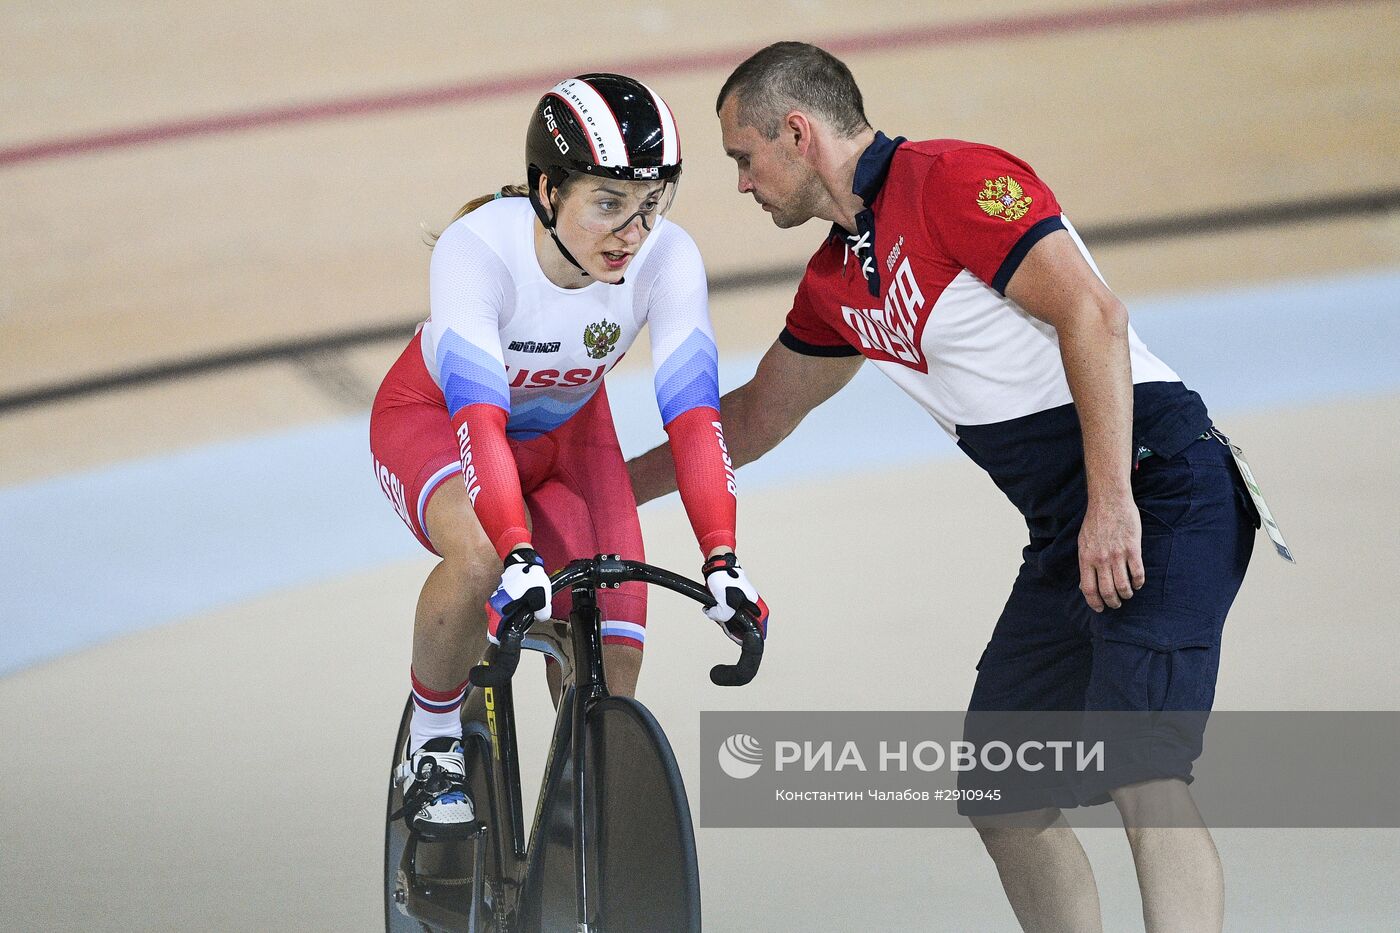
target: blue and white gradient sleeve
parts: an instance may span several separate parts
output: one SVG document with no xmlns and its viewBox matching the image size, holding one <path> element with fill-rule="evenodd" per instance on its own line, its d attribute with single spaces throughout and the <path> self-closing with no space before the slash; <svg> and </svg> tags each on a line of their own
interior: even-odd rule
<svg viewBox="0 0 1400 933">
<path fill-rule="evenodd" d="M 655 393 L 663 424 L 668 425 L 677 417 L 697 407 L 719 408 L 718 361 L 714 336 L 708 313 L 708 290 L 703 262 L 694 241 L 678 225 L 667 223 L 655 233 L 663 238 L 655 244 L 647 265 L 649 272 L 655 270 L 649 281 L 644 283 L 648 325 L 653 362 Z"/>
<path fill-rule="evenodd" d="M 430 266 L 431 318 L 424 327 L 422 344 L 426 366 L 443 392 L 461 453 L 462 475 L 472 507 L 498 554 L 504 558 L 512 549 L 530 541 L 516 465 L 506 437 L 510 400 L 499 333 L 502 324 L 514 310 L 514 290 L 505 264 L 475 233 L 456 223 L 437 241 Z"/>
<path fill-rule="evenodd" d="M 654 281 L 647 282 L 647 308 L 657 402 L 671 445 L 680 494 L 703 556 L 718 548 L 731 550 L 735 547 L 736 485 L 719 415 L 718 358 L 708 312 L 707 285 L 702 261 L 693 240 L 678 227 L 668 223 L 655 232 L 666 237 L 655 245 L 647 267 L 656 270 Z"/>
<path fill-rule="evenodd" d="M 451 417 L 472 404 L 490 404 L 510 412 L 510 399 L 500 339 L 500 327 L 514 312 L 514 287 L 505 263 L 482 239 L 460 222 L 445 230 L 434 249 L 430 265 L 430 318 L 424 327 L 422 344 L 425 365 L 443 392 Z"/>
</svg>

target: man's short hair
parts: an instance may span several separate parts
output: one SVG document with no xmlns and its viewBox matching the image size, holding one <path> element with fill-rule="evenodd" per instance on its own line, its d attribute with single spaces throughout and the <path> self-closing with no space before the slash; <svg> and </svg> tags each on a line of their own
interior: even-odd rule
<svg viewBox="0 0 1400 933">
<path fill-rule="evenodd" d="M 837 132 L 846 137 L 854 136 L 870 127 L 864 112 L 862 95 L 848 67 L 833 55 L 818 47 L 802 42 L 785 41 L 773 44 L 755 53 L 736 68 L 721 88 L 716 101 L 716 113 L 731 95 L 737 99 L 739 123 L 753 127 L 769 140 L 778 137 L 783 118 L 793 110 L 803 110 L 821 117 Z"/>
</svg>

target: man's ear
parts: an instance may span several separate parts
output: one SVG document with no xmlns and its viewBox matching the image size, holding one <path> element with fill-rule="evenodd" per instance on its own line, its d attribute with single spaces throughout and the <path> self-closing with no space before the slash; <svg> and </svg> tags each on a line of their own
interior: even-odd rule
<svg viewBox="0 0 1400 933">
<path fill-rule="evenodd" d="M 806 156 L 813 142 L 812 133 L 812 125 L 807 115 L 800 111 L 795 110 L 788 113 L 784 120 L 782 131 L 786 138 L 791 140 L 798 155 Z"/>
</svg>

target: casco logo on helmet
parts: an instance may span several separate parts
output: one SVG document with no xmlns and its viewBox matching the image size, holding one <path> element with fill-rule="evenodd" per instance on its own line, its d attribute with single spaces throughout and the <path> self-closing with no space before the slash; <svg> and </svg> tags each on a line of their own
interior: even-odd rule
<svg viewBox="0 0 1400 933">
<path fill-rule="evenodd" d="M 546 105 L 543 110 L 543 115 L 545 119 L 547 128 L 552 135 L 553 139 L 561 154 L 567 154 L 569 150 L 568 142 L 564 139 L 559 129 L 557 121 L 553 113 L 551 106 Z"/>
</svg>

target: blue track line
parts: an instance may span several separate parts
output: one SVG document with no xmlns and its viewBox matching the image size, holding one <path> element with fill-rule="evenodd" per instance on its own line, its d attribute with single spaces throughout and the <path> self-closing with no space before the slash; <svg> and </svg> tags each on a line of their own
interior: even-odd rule
<svg viewBox="0 0 1400 933">
<path fill-rule="evenodd" d="M 255 597 L 424 555 L 378 491 L 367 446 L 367 416 L 359 416 L 0 489 L 0 672 L 0 676 L 130 633 L 241 602 Z M 1202 394 L 1218 420 L 1239 413 L 1400 391 L 1400 277 L 1400 271 L 1136 302 L 1133 323 L 1147 344 Z M 816 412 L 778 450 L 739 473 L 742 491 L 925 462 L 954 455 L 956 449 L 928 417 L 871 366 L 865 367 L 849 387 Z M 640 373 L 609 378 L 609 393 L 625 451 L 637 452 L 663 439 L 650 378 Z M 721 384 L 730 388 L 749 377 L 757 359 L 722 359 Z"/>
</svg>

